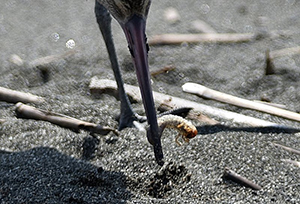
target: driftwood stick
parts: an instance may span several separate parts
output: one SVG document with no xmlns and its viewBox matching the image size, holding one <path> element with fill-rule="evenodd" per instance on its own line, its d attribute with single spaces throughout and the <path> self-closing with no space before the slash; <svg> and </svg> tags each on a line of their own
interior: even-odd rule
<svg viewBox="0 0 300 204">
<path fill-rule="evenodd" d="M 9 89 L 8 88 L 0 87 L 0 101 L 3 101 L 11 103 L 23 102 L 24 103 L 41 103 L 45 100 L 43 98 L 29 93 L 26 93 Z"/>
<path fill-rule="evenodd" d="M 39 58 L 34 60 L 30 62 L 29 63 L 30 66 L 35 67 L 47 65 L 47 64 L 61 60 L 66 58 L 77 53 L 79 51 L 75 50 L 72 50 L 68 51 L 64 53 L 57 55 L 51 55 Z"/>
<path fill-rule="evenodd" d="M 44 66 L 50 63 L 58 61 L 66 58 L 72 55 L 73 55 L 79 51 L 77 50 L 71 50 L 64 53 L 56 55 L 51 55 L 39 58 L 36 59 L 29 62 L 26 62 L 19 56 L 15 54 L 11 55 L 10 59 L 11 60 L 9 61 L 18 66 L 23 66 L 25 62 L 29 64 L 29 66 L 33 67 Z"/>
<path fill-rule="evenodd" d="M 262 187 L 258 185 L 244 177 L 238 174 L 232 170 L 231 170 L 227 167 L 225 167 L 224 171 L 223 178 L 231 180 L 247 187 L 249 187 L 255 190 L 260 190 Z"/>
<path fill-rule="evenodd" d="M 285 56 L 290 55 L 300 54 L 300 46 L 295 47 L 287 48 L 286 48 L 278 50 L 274 50 L 269 52 L 269 58 L 272 59 L 273 59 Z"/>
<path fill-rule="evenodd" d="M 118 133 L 115 129 L 107 127 L 103 127 L 99 125 L 92 123 L 79 120 L 65 115 L 54 113 L 39 109 L 33 107 L 19 102 L 19 103 L 16 104 L 16 112 L 18 117 L 31 119 L 47 121 L 60 126 L 63 127 L 68 128 L 75 131 L 84 130 L 86 130 L 92 133 L 96 133 L 100 134 L 105 135 L 112 131 L 116 134 L 118 134 Z"/>
<path fill-rule="evenodd" d="M 300 167 L 300 162 L 298 161 L 296 161 L 288 159 L 281 159 L 281 161 L 292 164 L 298 167 Z"/>
<path fill-rule="evenodd" d="M 290 147 L 285 146 L 277 143 L 272 143 L 273 145 L 281 148 L 290 152 L 300 155 L 300 151 L 292 148 Z"/>
<path fill-rule="evenodd" d="M 244 99 L 227 94 L 217 91 L 213 90 L 201 85 L 193 83 L 187 83 L 182 86 L 183 90 L 183 91 L 201 96 L 207 98 L 219 101 L 237 106 L 241 107 L 255 110 L 267 113 L 285 118 L 293 120 L 300 122 L 300 114 L 290 111 L 275 107 L 264 104 L 259 103 L 245 99 Z"/>
<path fill-rule="evenodd" d="M 198 103 L 180 98 L 160 93 L 156 92 L 153 92 L 155 102 L 158 104 L 165 103 L 168 101 L 176 107 L 190 107 L 194 110 L 203 113 L 203 114 L 227 120 L 232 120 L 233 122 L 245 124 L 252 126 L 259 127 L 269 127 L 284 128 L 288 129 L 292 128 L 267 121 L 244 115 L 221 109 Z M 116 93 L 117 87 L 116 82 L 111 80 L 105 79 L 99 79 L 96 77 L 92 77 L 89 88 L 92 94 L 95 93 L 104 93 L 102 92 L 111 93 Z M 129 96 L 137 101 L 141 101 L 141 96 L 140 92 L 139 87 L 125 84 L 125 88 L 126 92 Z"/>
<path fill-rule="evenodd" d="M 172 44 L 191 43 L 236 43 L 247 42 L 253 40 L 255 37 L 255 35 L 250 33 L 234 34 L 236 33 L 224 33 L 220 34 L 216 33 L 204 33 L 202 34 L 167 34 L 157 35 L 150 37 L 149 42 L 148 40 L 149 45 L 159 45 Z"/>
<path fill-rule="evenodd" d="M 266 66 L 265 71 L 266 69 L 266 75 L 274 74 L 275 72 L 274 59 L 285 56 L 289 55 L 293 55 L 300 54 L 300 46 L 295 47 L 287 48 L 286 48 L 278 50 L 274 50 L 272 51 L 268 50 L 266 51 L 266 55 L 265 60 L 266 58 Z"/>
<path fill-rule="evenodd" d="M 214 125 L 220 124 L 221 123 L 217 121 L 213 119 L 212 119 L 209 117 L 203 114 L 198 112 L 198 113 L 194 111 L 194 112 L 189 113 L 187 117 L 187 118 L 199 121 L 205 123 L 205 124 Z"/>
<path fill-rule="evenodd" d="M 275 107 L 283 109 L 287 109 L 287 106 L 282 104 L 272 103 L 271 102 L 256 100 L 252 100 L 255 102 L 264 104 Z"/>
<path fill-rule="evenodd" d="M 185 117 L 190 119 L 198 121 L 206 124 L 213 125 L 219 124 L 219 122 L 199 112 L 192 110 L 185 116 Z M 174 104 L 170 104 L 167 102 L 165 103 L 161 103 L 158 108 L 159 111 L 169 111 L 177 108 Z"/>
</svg>

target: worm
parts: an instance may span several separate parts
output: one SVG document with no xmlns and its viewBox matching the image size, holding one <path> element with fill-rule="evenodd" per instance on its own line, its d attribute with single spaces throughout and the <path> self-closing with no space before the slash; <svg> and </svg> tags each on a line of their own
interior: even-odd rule
<svg viewBox="0 0 300 204">
<path fill-rule="evenodd" d="M 173 115 L 165 115 L 159 118 L 158 119 L 158 125 L 161 131 L 162 132 L 163 132 L 165 128 L 169 128 L 176 129 L 179 133 L 176 137 L 175 141 L 180 147 L 181 145 L 181 143 L 177 140 L 181 137 L 179 136 L 182 136 L 182 138 L 185 142 L 189 142 L 190 139 L 196 136 L 198 132 L 197 131 L 196 127 L 190 122 L 183 118 L 179 116 Z"/>
</svg>

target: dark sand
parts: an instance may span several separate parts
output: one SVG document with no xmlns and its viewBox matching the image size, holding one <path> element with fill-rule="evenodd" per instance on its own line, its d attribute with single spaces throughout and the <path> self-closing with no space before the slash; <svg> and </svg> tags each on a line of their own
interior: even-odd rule
<svg viewBox="0 0 300 204">
<path fill-rule="evenodd" d="M 174 140 L 175 132 L 166 130 L 162 140 L 166 164 L 162 169 L 155 163 L 152 148 L 148 143 L 144 133 L 132 128 L 122 130 L 119 137 L 112 134 L 93 138 L 85 131 L 77 133 L 46 122 L 15 118 L 14 105 L 1 102 L 0 107 L 0 118 L 7 122 L 0 124 L 0 203 L 218 203 L 300 203 L 300 178 L 299 167 L 280 161 L 284 159 L 300 160 L 300 156 L 273 146 L 271 141 L 300 149 L 300 135 L 272 129 L 254 128 L 217 118 L 224 126 L 210 126 L 194 121 L 200 133 L 187 145 L 177 146 Z M 229 32 L 238 33 L 253 32 L 261 36 L 252 42 L 235 44 L 205 44 L 151 47 L 149 55 L 150 70 L 156 70 L 173 63 L 177 70 L 153 78 L 153 89 L 157 91 L 237 112 L 285 125 L 299 127 L 299 123 L 197 97 L 182 92 L 181 87 L 185 82 L 196 82 L 220 91 L 249 99 L 259 100 L 263 97 L 274 103 L 284 104 L 291 110 L 300 112 L 299 55 L 285 56 L 274 60 L 276 74 L 264 76 L 265 54 L 266 49 L 274 50 L 300 45 L 300 2 L 296 0 L 248 1 L 219 0 L 205 1 L 158 0 L 153 2 L 149 16 L 147 31 L 148 36 L 165 33 L 193 33 L 192 21 L 200 19 L 208 23 L 219 32 Z M 95 123 L 114 127 L 118 125 L 114 118 L 119 111 L 119 102 L 112 96 L 105 94 L 95 98 L 89 92 L 88 85 L 92 76 L 113 79 L 105 47 L 96 23 L 93 11 L 94 1 L 65 1 L 1 0 L 0 15 L 0 74 L 0 86 L 31 93 L 45 97 L 48 102 L 35 106 Z M 17 67 L 8 60 L 15 53 L 27 62 L 44 56 L 61 54 L 69 51 L 65 44 L 70 38 L 75 41 L 78 52 L 74 55 L 47 65 L 49 72 L 49 79 L 42 78 L 38 68 L 26 65 Z M 113 27 L 115 40 L 120 63 L 126 83 L 136 85 L 136 78 L 124 36 L 118 24 L 114 20 Z M 259 192 L 221 178 L 225 166 L 252 180 L 263 187 Z M 163 15 L 165 9 L 170 6 L 177 8 L 181 16 L 181 21 L 172 25 L 165 21 Z M 143 104 L 137 103 L 133 105 L 136 111 L 143 114 Z"/>
</svg>

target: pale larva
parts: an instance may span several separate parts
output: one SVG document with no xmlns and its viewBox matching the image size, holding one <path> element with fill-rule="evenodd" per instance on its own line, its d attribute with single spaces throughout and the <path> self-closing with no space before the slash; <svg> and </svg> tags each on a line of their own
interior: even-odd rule
<svg viewBox="0 0 300 204">
<path fill-rule="evenodd" d="M 179 116 L 173 115 L 165 115 L 159 118 L 158 119 L 158 125 L 160 128 L 162 133 L 165 128 L 171 128 L 176 129 L 179 133 L 176 137 L 175 141 L 178 145 L 182 145 L 181 144 L 178 140 L 181 135 L 182 137 L 185 142 L 189 142 L 190 139 L 196 136 L 198 132 L 197 131 L 196 127 L 190 122 L 183 118 Z"/>
</svg>

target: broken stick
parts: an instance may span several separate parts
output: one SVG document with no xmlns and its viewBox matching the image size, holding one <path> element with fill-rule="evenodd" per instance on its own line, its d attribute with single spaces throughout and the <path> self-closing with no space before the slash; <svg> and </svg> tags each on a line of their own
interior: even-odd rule
<svg viewBox="0 0 300 204">
<path fill-rule="evenodd" d="M 266 61 L 265 74 L 266 75 L 270 75 L 275 74 L 275 67 L 273 61 L 273 60 L 270 56 L 270 50 L 267 50 L 266 53 L 266 58 L 265 56 Z"/>
<path fill-rule="evenodd" d="M 208 115 L 227 120 L 232 120 L 233 122 L 245 124 L 256 127 L 271 127 L 289 129 L 299 131 L 294 128 L 278 124 L 248 116 L 225 110 L 198 103 L 180 98 L 156 92 L 153 92 L 155 102 L 159 104 L 164 103 L 168 101 L 175 107 L 190 107 L 194 110 L 202 113 Z M 98 79 L 97 77 L 93 77 L 91 80 L 89 88 L 90 88 L 91 93 L 104 93 L 102 92 L 111 93 L 116 93 L 117 87 L 116 82 L 112 80 L 104 79 Z M 141 96 L 140 92 L 139 87 L 126 84 L 124 84 L 125 88 L 127 94 L 136 101 L 141 101 Z"/>
<path fill-rule="evenodd" d="M 232 170 L 231 170 L 227 167 L 225 167 L 224 171 L 223 178 L 231 180 L 247 187 L 249 187 L 255 190 L 260 190 L 262 187 L 258 185 L 244 177 L 238 174 Z"/>
<path fill-rule="evenodd" d="M 19 103 L 16 104 L 16 112 L 18 117 L 26 118 L 31 119 L 47 121 L 60 126 L 63 127 L 68 128 L 75 131 L 84 130 L 88 131 L 92 133 L 97 133 L 102 135 L 106 135 L 111 131 L 118 135 L 118 133 L 115 129 L 108 127 L 103 127 L 99 125 L 92 123 L 79 120 L 65 115 L 54 113 L 39 109 L 33 107 L 19 102 Z"/>
<path fill-rule="evenodd" d="M 238 34 L 236 33 L 224 33 L 220 34 L 216 33 L 205 33 L 201 34 L 167 34 L 157 35 L 150 37 L 149 41 L 149 45 L 162 45 L 171 44 L 192 43 L 236 43 L 247 42 L 252 40 L 255 39 L 255 34 L 247 33 Z"/>
<path fill-rule="evenodd" d="M 274 74 L 275 72 L 275 67 L 273 61 L 275 58 L 284 57 L 284 56 L 300 54 L 300 46 L 295 47 L 287 48 L 286 48 L 278 50 L 274 50 L 272 51 L 268 50 L 266 51 L 266 55 L 265 60 L 266 58 L 266 75 Z"/>
<path fill-rule="evenodd" d="M 28 103 L 41 103 L 45 100 L 43 98 L 29 93 L 26 93 L 9 89 L 8 88 L 0 87 L 0 101 L 4 101 L 10 103 L 15 103 L 19 102 Z"/>
<path fill-rule="evenodd" d="M 182 86 L 183 91 L 201 96 L 207 98 L 211 99 L 230 104 L 241 107 L 255 110 L 267 113 L 285 118 L 293 120 L 300 122 L 300 114 L 290 111 L 282 109 L 277 107 L 271 106 L 265 104 L 259 103 L 245 99 L 244 99 L 227 94 L 208 88 L 199 84 L 193 83 L 187 83 Z"/>
</svg>

